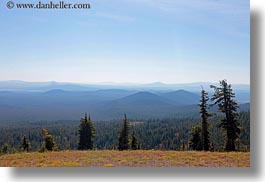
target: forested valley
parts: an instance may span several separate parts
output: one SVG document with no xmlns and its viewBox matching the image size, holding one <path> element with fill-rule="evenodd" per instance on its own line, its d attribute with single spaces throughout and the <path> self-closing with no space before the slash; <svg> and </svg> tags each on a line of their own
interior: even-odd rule
<svg viewBox="0 0 265 182">
<path fill-rule="evenodd" d="M 78 135 L 79 121 L 76 121 L 51 121 L 27 122 L 1 123 L 0 130 L 0 145 L 3 149 L 4 144 L 8 144 L 8 153 L 18 152 L 22 143 L 23 135 L 26 135 L 30 143 L 30 151 L 39 151 L 43 141 L 42 128 L 45 128 L 49 133 L 53 135 L 58 146 L 59 150 L 77 150 L 78 146 L 78 141 L 79 133 Z M 160 119 L 138 120 L 132 120 L 128 119 L 131 125 L 130 131 L 135 130 L 141 146 L 141 149 L 147 150 L 151 149 L 172 150 L 190 150 L 188 141 L 190 136 L 189 133 L 192 127 L 200 123 L 200 118 L 170 118 Z M 118 145 L 118 141 L 119 129 L 122 124 L 122 119 L 118 120 L 106 121 L 95 121 L 93 122 L 96 129 L 95 142 L 95 149 L 117 149 Z M 237 150 L 244 151 L 249 151 L 250 147 L 250 112 L 239 112 L 239 121 L 241 131 L 239 139 L 237 141 Z M 210 140 L 213 144 L 214 148 L 211 150 L 218 151 L 223 151 L 224 141 L 221 128 L 217 126 L 223 116 L 215 116 L 209 119 L 209 124 Z"/>
</svg>

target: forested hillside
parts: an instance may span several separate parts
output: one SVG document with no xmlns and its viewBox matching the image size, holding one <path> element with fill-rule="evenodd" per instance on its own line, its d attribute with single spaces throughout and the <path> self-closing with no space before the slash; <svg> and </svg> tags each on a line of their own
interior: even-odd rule
<svg viewBox="0 0 265 182">
<path fill-rule="evenodd" d="M 0 128 L 0 147 L 7 143 L 9 152 L 18 150 L 22 143 L 23 135 L 26 135 L 30 143 L 30 151 L 36 151 L 40 149 L 43 139 L 42 132 L 42 128 L 46 128 L 48 132 L 54 136 L 60 150 L 64 150 L 68 149 L 75 150 L 78 148 L 78 129 L 79 121 L 56 121 L 54 122 L 41 121 L 37 122 L 15 122 L 1 123 Z M 141 149 L 151 149 L 174 150 L 186 150 L 190 149 L 188 145 L 189 135 L 192 126 L 199 124 L 200 119 L 188 117 L 183 118 L 169 118 L 161 119 L 139 120 L 130 120 L 131 130 L 134 128 L 136 132 L 136 136 L 139 138 Z M 95 145 L 96 149 L 117 149 L 118 145 L 118 139 L 119 129 L 122 123 L 122 119 L 118 120 L 106 121 L 97 121 L 93 122 L 96 128 Z M 239 117 L 240 131 L 241 129 L 240 138 L 236 144 L 237 150 L 245 151 L 249 151 L 250 141 L 250 116 L 249 112 L 240 112 Z M 209 125 L 210 139 L 213 144 L 215 151 L 223 151 L 224 141 L 221 128 L 217 126 L 222 118 L 222 116 L 215 116 L 209 119 Z"/>
</svg>

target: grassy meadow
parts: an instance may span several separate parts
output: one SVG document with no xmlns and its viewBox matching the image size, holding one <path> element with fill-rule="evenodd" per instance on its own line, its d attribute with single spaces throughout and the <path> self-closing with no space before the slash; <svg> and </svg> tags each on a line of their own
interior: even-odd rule
<svg viewBox="0 0 265 182">
<path fill-rule="evenodd" d="M 95 151 L 72 151 L 50 152 L 41 153 L 37 152 L 9 154 L 0 156 L 0 166 L 7 167 L 250 167 L 250 152 L 209 152 L 187 151 L 169 151 L 147 150 L 126 151 L 108 150 L 97 150 Z"/>
</svg>

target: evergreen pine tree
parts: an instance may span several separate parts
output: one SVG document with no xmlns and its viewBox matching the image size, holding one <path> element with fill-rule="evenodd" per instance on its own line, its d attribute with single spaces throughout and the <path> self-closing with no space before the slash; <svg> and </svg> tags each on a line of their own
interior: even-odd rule
<svg viewBox="0 0 265 182">
<path fill-rule="evenodd" d="M 208 93 L 203 89 L 202 88 L 201 94 L 201 98 L 199 106 L 200 106 L 201 124 L 201 144 L 202 150 L 209 151 L 210 142 L 209 138 L 209 134 L 208 127 L 209 126 L 208 121 L 208 117 L 212 116 L 207 112 L 208 106 L 207 101 L 209 100 L 208 95 Z"/>
<path fill-rule="evenodd" d="M 25 135 L 24 134 L 22 141 L 21 149 L 22 147 L 23 151 L 27 151 L 28 153 L 30 145 L 30 144 L 27 139 Z"/>
<path fill-rule="evenodd" d="M 185 147 L 186 149 L 185 144 L 185 140 L 182 140 L 181 145 L 181 150 L 184 151 L 186 150 Z"/>
<path fill-rule="evenodd" d="M 192 150 L 198 150 L 198 151 L 202 150 L 201 139 L 201 127 L 199 126 L 193 126 L 190 132 L 191 138 L 190 136 L 189 145 L 190 146 Z"/>
<path fill-rule="evenodd" d="M 138 139 L 137 149 L 140 150 L 141 149 L 141 145 L 139 140 Z"/>
<path fill-rule="evenodd" d="M 125 115 L 123 120 L 123 124 L 119 135 L 118 141 L 119 139 L 119 143 L 118 148 L 120 150 L 128 150 L 129 148 L 129 122 L 128 122 L 126 114 Z"/>
<path fill-rule="evenodd" d="M 8 152 L 8 145 L 9 144 L 5 143 L 2 149 L 2 153 L 5 154 L 9 153 Z"/>
<path fill-rule="evenodd" d="M 235 141 L 239 136 L 240 132 L 238 120 L 238 116 L 237 109 L 239 108 L 238 105 L 234 99 L 235 95 L 229 83 L 228 85 L 226 80 L 222 80 L 221 82 L 220 80 L 220 87 L 215 86 L 211 85 L 211 88 L 213 88 L 215 92 L 212 98 L 210 99 L 215 102 L 214 103 L 213 105 L 218 105 L 218 111 L 224 113 L 225 117 L 221 121 L 220 126 L 224 129 L 226 138 L 225 147 L 225 151 L 235 151 Z"/>
<path fill-rule="evenodd" d="M 92 150 L 94 146 L 95 129 L 91 120 L 90 116 L 90 114 L 88 118 L 86 113 L 84 118 L 81 118 L 79 128 L 79 145 L 78 149 L 81 150 Z"/>
<path fill-rule="evenodd" d="M 135 133 L 135 130 L 133 130 L 132 139 L 132 143 L 131 148 L 132 150 L 136 150 L 139 149 L 139 143 Z"/>
<path fill-rule="evenodd" d="M 85 118 L 81 118 L 80 120 L 79 131 L 79 138 L 78 149 L 81 150 L 85 150 L 86 142 L 86 138 L 85 134 L 86 136 L 85 129 L 86 123 L 85 121 L 87 116 L 85 113 Z"/>
<path fill-rule="evenodd" d="M 41 148 L 41 152 L 45 152 L 46 150 L 49 151 L 58 151 L 58 147 L 55 141 L 53 136 L 51 134 L 50 135 L 46 129 L 42 129 L 42 133 L 44 138 L 44 141 Z"/>
</svg>

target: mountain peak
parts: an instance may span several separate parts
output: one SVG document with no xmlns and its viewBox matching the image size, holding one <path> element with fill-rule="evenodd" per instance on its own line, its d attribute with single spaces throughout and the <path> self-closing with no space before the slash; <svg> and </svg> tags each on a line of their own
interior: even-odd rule
<svg viewBox="0 0 265 182">
<path fill-rule="evenodd" d="M 44 93 L 47 94 L 61 94 L 67 92 L 65 90 L 59 89 L 54 89 L 50 90 Z"/>
</svg>

